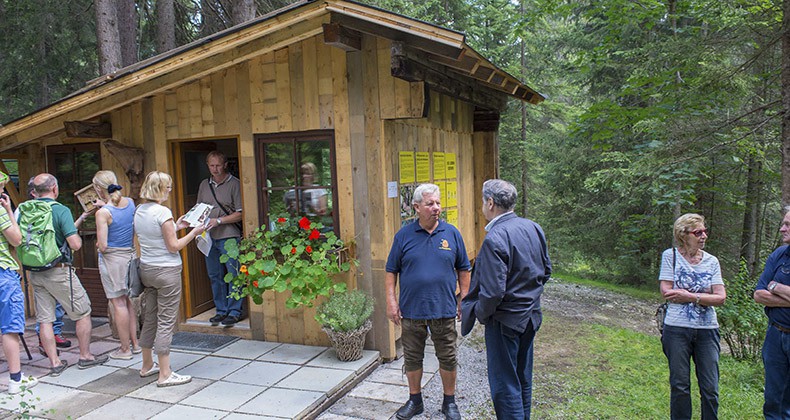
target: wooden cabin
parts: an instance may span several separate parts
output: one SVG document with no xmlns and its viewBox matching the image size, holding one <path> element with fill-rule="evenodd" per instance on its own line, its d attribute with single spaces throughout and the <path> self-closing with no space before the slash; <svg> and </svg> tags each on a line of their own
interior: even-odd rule
<svg viewBox="0 0 790 420">
<path fill-rule="evenodd" d="M 219 148 L 228 156 L 231 169 L 242 181 L 245 231 L 251 232 L 285 209 L 293 192 L 302 192 L 299 168 L 309 161 L 318 171 L 313 183 L 327 193 L 329 211 L 322 221 L 333 228 L 342 239 L 353 244 L 360 266 L 341 280 L 370 293 L 377 301 L 373 330 L 368 335 L 367 348 L 379 350 L 384 359 L 396 358 L 399 331 L 386 317 L 384 269 L 393 235 L 414 216 L 409 205 L 410 193 L 418 183 L 430 181 L 441 185 L 446 218 L 461 230 L 471 259 L 481 244 L 485 222 L 479 210 L 481 182 L 498 174 L 497 130 L 500 115 L 511 97 L 537 105 L 544 98 L 466 45 L 464 34 L 376 8 L 344 0 L 303 1 L 95 80 L 81 90 L 46 107 L 0 127 L 0 153 L 5 162 L 17 160 L 24 197 L 24 182 L 36 173 L 50 172 L 60 180 L 61 202 L 71 205 L 78 216 L 72 193 L 89 184 L 97 169 L 113 169 L 134 198 L 146 172 L 157 169 L 173 175 L 175 186 L 168 204 L 178 216 L 193 206 L 200 181 L 210 176 L 205 163 L 206 152 Z M 260 340 L 328 346 L 328 339 L 313 319 L 315 308 L 287 310 L 284 294 L 266 293 L 263 305 L 249 304 L 249 319 L 233 328 L 211 327 L 206 321 L 213 313 L 213 301 L 202 255 L 192 245 L 185 251 L 180 329 L 234 335 Z M 85 243 L 77 258 L 78 272 L 99 316 L 107 312 L 97 268 L 94 233 L 89 222 L 81 232 Z M 11 191 L 17 203 L 21 192 Z"/>
</svg>

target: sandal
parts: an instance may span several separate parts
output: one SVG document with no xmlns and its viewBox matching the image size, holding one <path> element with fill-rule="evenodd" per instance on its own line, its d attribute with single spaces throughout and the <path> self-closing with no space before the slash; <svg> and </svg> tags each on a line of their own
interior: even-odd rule
<svg viewBox="0 0 790 420">
<path fill-rule="evenodd" d="M 152 376 L 158 374 L 160 370 L 158 365 L 155 361 L 153 367 L 146 372 L 144 373 L 141 369 L 140 373 L 140 377 L 144 377 L 143 378 Z"/>
<path fill-rule="evenodd" d="M 78 362 L 78 369 L 85 369 L 103 364 L 110 358 L 106 355 L 101 355 L 99 356 L 95 356 L 95 358 L 91 360 L 87 359 L 80 359 Z"/>
<path fill-rule="evenodd" d="M 115 350 L 109 354 L 109 358 L 119 360 L 132 360 L 134 355 L 130 350 L 127 354 L 123 352 L 119 349 Z"/>
<path fill-rule="evenodd" d="M 188 375 L 180 375 L 172 371 L 170 375 L 166 380 L 161 382 L 157 382 L 157 387 L 162 387 L 175 386 L 185 384 L 191 382 L 192 377 Z"/>
<path fill-rule="evenodd" d="M 142 351 L 142 347 L 138 345 L 139 346 L 131 346 L 131 350 L 132 354 L 140 354 Z"/>
</svg>

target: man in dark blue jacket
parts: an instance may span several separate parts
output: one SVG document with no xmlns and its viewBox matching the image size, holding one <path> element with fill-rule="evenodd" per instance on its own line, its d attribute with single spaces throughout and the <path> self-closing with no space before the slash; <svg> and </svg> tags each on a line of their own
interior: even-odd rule
<svg viewBox="0 0 790 420">
<path fill-rule="evenodd" d="M 485 326 L 485 338 L 487 355 L 489 384 L 496 413 L 498 419 L 530 419 L 532 387 L 533 341 L 542 321 L 540 302 L 543 286 L 550 279 L 551 267 L 545 236 L 540 226 L 533 221 L 516 216 L 513 211 L 518 193 L 514 186 L 506 181 L 495 179 L 484 182 L 482 191 L 483 199 L 482 213 L 489 222 L 486 228 L 487 234 L 475 261 L 470 288 L 462 303 L 462 335 L 470 333 L 476 318 Z"/>
</svg>

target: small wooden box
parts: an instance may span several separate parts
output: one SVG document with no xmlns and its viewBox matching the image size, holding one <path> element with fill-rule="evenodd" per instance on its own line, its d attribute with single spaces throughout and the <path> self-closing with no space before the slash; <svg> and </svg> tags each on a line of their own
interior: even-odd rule
<svg viewBox="0 0 790 420">
<path fill-rule="evenodd" d="M 73 193 L 80 203 L 82 207 L 84 212 L 93 212 L 96 208 L 95 202 L 99 199 L 99 197 L 94 188 L 93 184 L 91 184 Z"/>
</svg>

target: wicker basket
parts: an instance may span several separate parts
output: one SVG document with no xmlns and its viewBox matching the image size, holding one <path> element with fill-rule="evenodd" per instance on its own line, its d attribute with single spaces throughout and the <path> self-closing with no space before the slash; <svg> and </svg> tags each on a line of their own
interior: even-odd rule
<svg viewBox="0 0 790 420">
<path fill-rule="evenodd" d="M 365 336 L 372 327 L 371 321 L 367 320 L 363 326 L 356 330 L 345 332 L 336 332 L 326 327 L 322 328 L 328 335 L 336 352 L 338 359 L 342 361 L 353 361 L 361 359 L 365 340 Z"/>
</svg>

